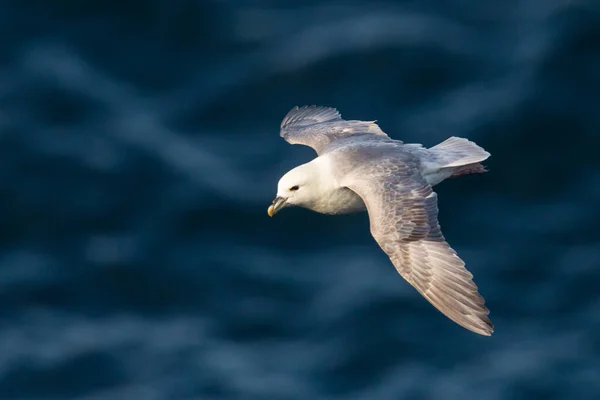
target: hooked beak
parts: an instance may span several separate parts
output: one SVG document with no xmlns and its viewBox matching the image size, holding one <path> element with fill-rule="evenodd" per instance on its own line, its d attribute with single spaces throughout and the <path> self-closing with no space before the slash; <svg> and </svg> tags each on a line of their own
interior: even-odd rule
<svg viewBox="0 0 600 400">
<path fill-rule="evenodd" d="M 268 215 L 271 217 L 275 215 L 279 210 L 285 206 L 287 199 L 282 197 L 277 196 L 273 201 L 272 205 L 269 206 L 268 211 Z"/>
</svg>

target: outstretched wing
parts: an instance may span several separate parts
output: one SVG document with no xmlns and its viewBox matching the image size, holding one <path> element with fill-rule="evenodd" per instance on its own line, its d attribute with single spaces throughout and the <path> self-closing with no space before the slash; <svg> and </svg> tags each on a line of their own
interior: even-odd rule
<svg viewBox="0 0 600 400">
<path fill-rule="evenodd" d="M 349 176 L 344 184 L 361 196 L 367 207 L 370 219 L 371 233 L 380 246 L 389 257 L 399 273 L 433 305 L 450 319 L 467 329 L 482 335 L 491 335 L 493 328 L 485 302 L 464 263 L 445 240 L 438 222 L 437 196 L 429 184 L 424 181 L 416 167 L 398 160 L 386 160 L 361 168 L 359 172 Z"/>
<path fill-rule="evenodd" d="M 355 120 L 349 121 L 344 120 L 335 108 L 316 106 L 308 106 L 298 107 L 296 106 L 285 116 L 281 124 L 280 136 L 284 138 L 289 144 L 300 144 L 312 147 L 320 155 L 327 145 L 340 138 L 358 135 L 376 135 L 387 138 L 389 138 L 374 121 L 359 121 Z"/>
</svg>

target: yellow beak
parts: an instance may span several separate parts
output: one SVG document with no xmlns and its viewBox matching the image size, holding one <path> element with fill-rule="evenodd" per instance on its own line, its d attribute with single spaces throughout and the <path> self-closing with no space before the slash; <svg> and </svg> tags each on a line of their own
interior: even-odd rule
<svg viewBox="0 0 600 400">
<path fill-rule="evenodd" d="M 282 197 L 276 197 L 273 201 L 272 205 L 269 206 L 268 211 L 268 215 L 271 217 L 275 215 L 280 209 L 284 207 L 287 199 L 286 199 Z"/>
</svg>

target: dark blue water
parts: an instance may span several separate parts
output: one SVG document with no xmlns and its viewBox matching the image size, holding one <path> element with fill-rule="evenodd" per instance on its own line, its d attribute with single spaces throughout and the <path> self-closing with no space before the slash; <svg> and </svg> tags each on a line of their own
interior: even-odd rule
<svg viewBox="0 0 600 400">
<path fill-rule="evenodd" d="M 382 399 L 600 399 L 600 109 L 600 4 L 596 1 L 538 0 L 487 2 L 473 0 L 256 2 L 250 1 L 1 1 L 0 9 L 0 399 Z M 490 151 L 489 173 L 447 181 L 438 186 L 441 225 L 448 240 L 466 262 L 487 301 L 496 330 L 492 337 L 477 336 L 446 319 L 402 280 L 369 234 L 367 214 L 331 217 L 292 208 L 271 219 L 265 214 L 281 174 L 315 156 L 310 148 L 289 145 L 279 137 L 279 122 L 292 106 L 305 104 L 332 105 L 348 119 L 376 120 L 394 138 L 431 146 L 453 135 L 467 137 Z"/>
</svg>

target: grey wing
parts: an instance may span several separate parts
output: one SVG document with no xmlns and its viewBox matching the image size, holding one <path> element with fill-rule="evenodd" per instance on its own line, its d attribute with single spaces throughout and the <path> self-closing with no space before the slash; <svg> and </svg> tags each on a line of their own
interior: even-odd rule
<svg viewBox="0 0 600 400">
<path fill-rule="evenodd" d="M 298 107 L 296 106 L 288 112 L 282 121 L 280 129 L 280 136 L 284 138 L 289 144 L 300 144 L 312 147 L 319 155 L 323 152 L 326 146 L 338 139 L 351 136 L 369 134 L 390 139 L 379 127 L 374 121 L 349 121 L 342 119 L 341 115 L 335 108 L 316 106 L 308 106 Z"/>
<path fill-rule="evenodd" d="M 383 162 L 351 177 L 345 182 L 346 186 L 360 195 L 367 207 L 369 215 L 372 235 L 391 260 L 399 273 L 433 305 L 450 319 L 463 327 L 479 334 L 489 336 L 493 331 L 493 326 L 488 316 L 489 312 L 484 301 L 463 262 L 445 240 L 438 221 L 437 195 L 423 179 L 415 168 L 403 163 L 392 164 Z"/>
</svg>

